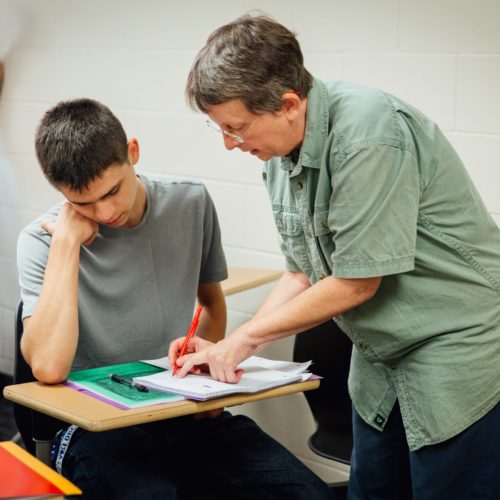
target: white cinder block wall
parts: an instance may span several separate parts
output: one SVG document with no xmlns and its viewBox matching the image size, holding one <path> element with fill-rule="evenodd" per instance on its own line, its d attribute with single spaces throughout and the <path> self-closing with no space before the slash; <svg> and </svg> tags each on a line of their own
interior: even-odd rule
<svg viewBox="0 0 500 500">
<path fill-rule="evenodd" d="M 15 242 L 20 228 L 60 198 L 41 177 L 34 157 L 33 136 L 37 122 L 45 110 L 59 100 L 81 96 L 95 97 L 110 106 L 123 122 L 129 136 L 138 136 L 142 149 L 141 170 L 199 177 L 207 184 L 218 209 L 229 265 L 282 268 L 267 196 L 260 182 L 260 162 L 237 152 L 225 152 L 221 139 L 204 125 L 204 117 L 187 110 L 183 96 L 184 81 L 194 56 L 212 29 L 252 9 L 262 9 L 297 32 L 305 54 L 306 65 L 317 76 L 354 80 L 386 89 L 422 109 L 440 125 L 463 158 L 493 217 L 500 224 L 500 3 L 492 0 L 419 0 L 314 0 L 307 2 L 292 0 L 223 0 L 219 1 L 127 0 L 52 0 L 38 1 L 0 0 L 0 58 L 4 58 L 6 77 L 0 103 L 0 371 L 12 372 L 14 308 L 19 296 L 15 260 Z M 298 395 L 242 408 L 325 478 L 336 474 L 329 462 L 317 459 L 307 450 L 306 439 L 314 426 L 302 396 Z M 270 287 L 264 287 L 229 299 L 231 329 L 250 317 Z M 291 340 L 286 340 L 271 347 L 269 355 L 290 356 Z"/>
</svg>

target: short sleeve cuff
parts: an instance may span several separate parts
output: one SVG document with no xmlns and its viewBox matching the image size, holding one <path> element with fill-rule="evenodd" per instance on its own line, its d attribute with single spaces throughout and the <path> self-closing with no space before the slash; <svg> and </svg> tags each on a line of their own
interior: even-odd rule
<svg viewBox="0 0 500 500">
<path fill-rule="evenodd" d="M 285 264 L 285 270 L 288 272 L 298 273 L 302 273 L 303 272 L 295 263 L 295 262 L 288 258 L 287 257 Z"/>
<path fill-rule="evenodd" d="M 332 256 L 332 275 L 339 278 L 365 278 L 403 273 L 414 270 L 414 256 L 401 257 L 384 261 L 360 262 L 340 262 Z"/>
<path fill-rule="evenodd" d="M 202 274 L 200 277 L 200 283 L 212 283 L 219 282 L 223 281 L 228 278 L 228 275 L 227 268 L 223 267 L 225 268 L 215 271 L 207 272 Z"/>
</svg>

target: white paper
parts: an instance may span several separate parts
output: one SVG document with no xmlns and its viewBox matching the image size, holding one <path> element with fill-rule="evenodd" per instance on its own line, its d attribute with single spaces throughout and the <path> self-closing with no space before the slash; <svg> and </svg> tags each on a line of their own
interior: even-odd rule
<svg viewBox="0 0 500 500">
<path fill-rule="evenodd" d="M 238 383 L 232 384 L 215 381 L 209 374 L 202 374 L 198 375 L 190 374 L 182 378 L 172 377 L 171 365 L 166 357 L 153 360 L 142 360 L 143 362 L 167 369 L 169 371 L 136 378 L 134 380 L 151 388 L 180 394 L 197 399 L 207 399 L 232 394 L 257 392 L 271 388 L 299 381 L 307 380 L 312 374 L 305 372 L 312 362 L 298 363 L 289 361 L 275 360 L 252 356 L 238 366 L 244 370 L 243 375 Z"/>
</svg>

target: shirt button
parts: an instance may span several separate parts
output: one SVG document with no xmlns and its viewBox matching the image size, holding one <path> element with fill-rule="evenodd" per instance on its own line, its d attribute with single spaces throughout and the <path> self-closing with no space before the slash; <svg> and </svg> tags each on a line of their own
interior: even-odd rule
<svg viewBox="0 0 500 500">
<path fill-rule="evenodd" d="M 312 238 L 313 235 L 310 229 L 308 229 L 310 228 L 306 229 L 306 235 L 308 238 Z"/>
<path fill-rule="evenodd" d="M 391 368 L 389 369 L 395 370 L 397 367 L 398 366 L 396 362 L 391 362 L 387 365 Z"/>
<path fill-rule="evenodd" d="M 362 351 L 366 351 L 368 347 L 368 344 L 366 342 L 362 341 L 358 344 L 358 346 Z"/>
<path fill-rule="evenodd" d="M 321 275 L 320 273 L 319 279 L 322 280 L 325 278 L 326 278 L 327 275 L 323 273 Z"/>
<path fill-rule="evenodd" d="M 300 190 L 302 190 L 303 186 L 303 183 L 302 182 L 298 182 L 297 184 L 297 188 Z"/>
</svg>

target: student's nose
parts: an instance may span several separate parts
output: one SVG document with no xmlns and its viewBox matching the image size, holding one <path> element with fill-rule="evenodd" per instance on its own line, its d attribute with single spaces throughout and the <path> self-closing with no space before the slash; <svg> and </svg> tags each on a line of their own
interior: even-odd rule
<svg viewBox="0 0 500 500">
<path fill-rule="evenodd" d="M 112 204 L 108 201 L 100 201 L 95 204 L 95 217 L 98 222 L 103 223 L 109 222 L 113 218 L 114 212 L 114 208 Z"/>
</svg>

